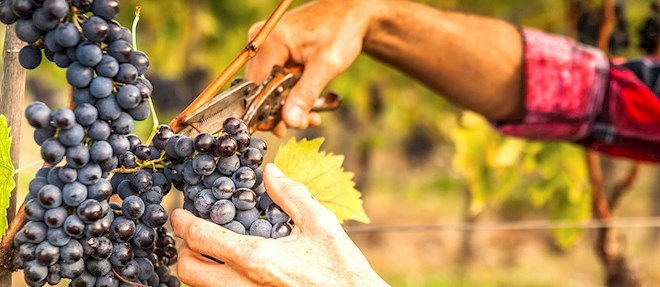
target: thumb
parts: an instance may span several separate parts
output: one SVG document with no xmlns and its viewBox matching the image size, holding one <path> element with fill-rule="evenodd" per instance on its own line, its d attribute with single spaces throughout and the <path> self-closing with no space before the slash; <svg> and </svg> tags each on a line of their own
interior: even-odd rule
<svg viewBox="0 0 660 287">
<path fill-rule="evenodd" d="M 332 72 L 331 69 L 326 69 L 317 61 L 305 62 L 305 68 L 301 77 L 295 86 L 291 90 L 283 106 L 283 118 L 288 127 L 303 129 L 307 128 L 310 124 L 308 115 L 316 101 L 325 87 L 337 74 Z"/>
<path fill-rule="evenodd" d="M 314 223 L 321 219 L 325 212 L 330 212 L 325 208 L 314 198 L 303 184 L 292 180 L 284 175 L 278 167 L 271 163 L 266 165 L 263 176 L 266 189 L 271 199 L 283 209 L 294 221 L 299 226 L 304 227 Z"/>
</svg>

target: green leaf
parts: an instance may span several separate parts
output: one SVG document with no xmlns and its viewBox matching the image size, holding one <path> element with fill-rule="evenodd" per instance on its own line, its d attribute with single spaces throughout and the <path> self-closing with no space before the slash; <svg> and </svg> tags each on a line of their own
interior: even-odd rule
<svg viewBox="0 0 660 287">
<path fill-rule="evenodd" d="M 335 214 L 340 222 L 347 220 L 354 220 L 365 223 L 369 223 L 369 219 L 364 211 L 360 192 L 354 188 L 353 173 L 345 172 L 342 166 L 344 156 L 319 151 L 324 139 L 320 138 L 312 140 L 303 139 L 299 142 L 292 138 L 289 142 L 280 146 L 274 160 L 275 164 L 290 178 L 304 184 L 319 202 Z"/>
<path fill-rule="evenodd" d="M 0 239 L 5 235 L 8 227 L 7 216 L 7 209 L 9 205 L 11 193 L 15 186 L 14 176 L 14 168 L 10 157 L 11 139 L 9 135 L 10 131 L 5 115 L 0 115 Z"/>
</svg>

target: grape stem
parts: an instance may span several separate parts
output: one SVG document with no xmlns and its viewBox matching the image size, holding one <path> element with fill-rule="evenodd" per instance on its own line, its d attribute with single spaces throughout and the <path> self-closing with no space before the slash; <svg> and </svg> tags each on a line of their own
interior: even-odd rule
<svg viewBox="0 0 660 287">
<path fill-rule="evenodd" d="M 161 158 L 153 160 L 146 161 L 134 168 L 124 168 L 126 167 L 117 168 L 111 171 L 111 173 L 132 173 L 137 171 L 140 170 L 151 167 L 151 168 L 155 168 L 157 163 L 158 164 L 164 162 L 164 158 L 161 157 Z"/>
<path fill-rule="evenodd" d="M 17 174 L 22 172 L 29 168 L 30 168 L 39 164 L 42 164 L 42 166 L 44 162 L 45 161 L 41 160 L 39 161 L 38 161 L 31 163 L 27 165 L 14 170 L 14 174 Z"/>
<path fill-rule="evenodd" d="M 112 267 L 112 271 L 115 276 L 120 280 L 125 283 L 130 285 L 142 287 L 149 287 L 149 286 L 127 280 L 120 276 L 117 271 L 113 268 Z"/>
<path fill-rule="evenodd" d="M 247 62 L 250 58 L 254 57 L 258 52 L 262 43 L 263 43 L 292 3 L 294 0 L 281 0 L 273 12 L 266 21 L 257 34 L 239 53 L 225 69 L 215 78 L 193 102 L 170 122 L 170 126 L 175 133 L 180 132 L 186 125 L 185 120 L 187 116 L 211 100 Z"/>
<path fill-rule="evenodd" d="M 157 133 L 158 128 L 160 124 L 158 119 L 154 105 L 151 96 L 150 98 L 149 96 L 148 101 L 150 108 L 152 117 L 153 125 L 152 131 L 146 142 L 148 146 L 152 141 L 154 137 Z"/>
<path fill-rule="evenodd" d="M 133 48 L 134 50 L 138 50 L 137 47 L 137 25 L 139 21 L 140 17 L 141 8 L 140 6 L 136 6 L 135 11 L 135 17 L 133 21 L 132 28 L 132 40 Z"/>
</svg>

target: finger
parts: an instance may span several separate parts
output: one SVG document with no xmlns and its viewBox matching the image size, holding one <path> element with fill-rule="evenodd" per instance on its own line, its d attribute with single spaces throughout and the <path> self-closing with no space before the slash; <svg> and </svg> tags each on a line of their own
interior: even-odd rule
<svg viewBox="0 0 660 287">
<path fill-rule="evenodd" d="M 184 243 L 179 250 L 179 257 L 177 267 L 177 273 L 181 281 L 186 284 L 192 286 L 218 286 L 219 282 L 223 282 L 221 286 L 257 286 L 254 283 L 227 264 L 219 264 L 203 257 L 192 250 Z"/>
<path fill-rule="evenodd" d="M 291 57 L 288 48 L 281 42 L 279 37 L 276 33 L 272 33 L 268 39 L 262 44 L 260 49 L 256 56 L 247 62 L 246 69 L 245 78 L 259 84 L 263 82 L 271 73 L 273 66 L 278 65 L 282 65 Z M 250 29 L 249 36 L 249 41 L 253 38 L 264 23 L 262 22 L 256 24 Z"/>
<path fill-rule="evenodd" d="M 266 189 L 272 200 L 285 210 L 298 226 L 305 227 L 309 223 L 314 223 L 325 209 L 309 192 L 306 187 L 302 184 L 294 181 L 285 176 L 278 167 L 270 163 L 266 165 L 263 176 Z"/>
<path fill-rule="evenodd" d="M 320 125 L 322 121 L 321 117 L 318 113 L 314 112 L 312 112 L 308 114 L 308 118 L 309 126 L 312 127 L 318 126 Z"/>
<path fill-rule="evenodd" d="M 176 209 L 172 214 L 172 224 L 175 234 L 184 240 L 189 247 L 199 253 L 210 255 L 218 260 L 240 266 L 246 266 L 248 262 L 248 258 L 260 243 L 259 240 L 265 239 L 253 236 L 246 236 L 235 233 L 216 224 L 195 216 L 190 212 L 180 209 Z"/>
<path fill-rule="evenodd" d="M 280 138 L 283 138 L 285 135 L 287 131 L 287 128 L 285 123 L 283 122 L 281 122 L 276 125 L 276 126 L 272 131 L 273 134 Z"/>
<path fill-rule="evenodd" d="M 316 101 L 325 87 L 336 75 L 325 65 L 318 61 L 311 61 L 303 64 L 305 64 L 305 69 L 300 79 L 297 83 L 291 90 L 285 101 L 283 109 L 283 118 L 289 127 L 304 129 L 308 127 L 310 123 L 307 116 Z"/>
</svg>

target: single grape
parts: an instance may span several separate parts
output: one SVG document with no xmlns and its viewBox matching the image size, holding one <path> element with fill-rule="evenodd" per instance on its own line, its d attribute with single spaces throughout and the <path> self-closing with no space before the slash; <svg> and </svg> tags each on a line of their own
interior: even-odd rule
<svg viewBox="0 0 660 287">
<path fill-rule="evenodd" d="M 270 222 L 264 219 L 258 219 L 252 223 L 249 229 L 249 234 L 251 235 L 258 236 L 266 238 L 270 238 L 271 234 L 272 226 Z"/>
<path fill-rule="evenodd" d="M 119 71 L 119 62 L 113 57 L 109 55 L 104 55 L 98 64 L 95 68 L 95 70 L 98 76 L 110 78 L 114 78 L 117 74 Z"/>
<path fill-rule="evenodd" d="M 241 210 L 237 209 L 236 212 L 236 216 L 234 220 L 235 220 L 241 223 L 247 229 L 249 229 L 250 225 L 259 218 L 259 211 L 255 208 L 251 208 L 253 209 L 245 210 Z"/>
<path fill-rule="evenodd" d="M 236 153 L 237 149 L 237 143 L 234 138 L 227 134 L 223 134 L 217 138 L 214 145 L 213 150 L 214 155 L 224 157 L 231 157 Z"/>
<path fill-rule="evenodd" d="M 224 132 L 228 134 L 233 135 L 237 133 L 242 130 L 246 130 L 245 125 L 242 121 L 238 119 L 233 117 L 228 117 L 223 123 L 223 128 Z"/>
<path fill-rule="evenodd" d="M 240 168 L 240 159 L 237 155 L 233 155 L 229 157 L 221 157 L 218 159 L 217 168 L 223 175 L 231 176 L 232 175 Z"/>
<path fill-rule="evenodd" d="M 65 246 L 71 239 L 71 237 L 67 235 L 62 227 L 58 228 L 49 228 L 47 232 L 47 238 L 48 242 L 54 246 L 59 247 Z"/>
<path fill-rule="evenodd" d="M 33 23 L 30 19 L 18 19 L 15 24 L 15 28 L 16 34 L 19 39 L 28 43 L 33 43 L 37 41 L 41 36 L 41 32 Z"/>
<path fill-rule="evenodd" d="M 59 19 L 64 17 L 68 14 L 69 10 L 69 6 L 66 0 L 45 0 L 43 4 L 43 7 L 45 11 L 53 17 Z"/>
<path fill-rule="evenodd" d="M 47 225 L 42 222 L 29 221 L 22 230 L 26 241 L 31 243 L 38 244 L 42 242 L 46 239 L 48 229 Z M 19 244 L 14 244 L 17 245 Z"/>
<path fill-rule="evenodd" d="M 184 182 L 190 185 L 195 185 L 201 182 L 201 176 L 194 171 L 192 163 L 192 160 L 187 160 L 182 166 L 182 177 Z"/>
<path fill-rule="evenodd" d="M 248 131 L 246 129 L 245 131 L 241 130 L 237 134 L 233 135 L 237 143 L 237 151 L 243 153 L 245 149 L 249 147 L 250 140 L 250 136 Z"/>
<path fill-rule="evenodd" d="M 113 246 L 111 240 L 106 237 L 98 237 L 98 245 L 94 248 L 90 254 L 90 256 L 94 259 L 100 260 L 109 258 L 112 252 Z"/>
<path fill-rule="evenodd" d="M 106 215 L 103 213 L 103 208 L 99 202 L 93 199 L 87 199 L 80 204 L 77 209 L 77 216 L 85 222 L 88 223 L 94 222 Z"/>
<path fill-rule="evenodd" d="M 35 260 L 26 263 L 25 266 L 24 275 L 26 280 L 34 281 L 36 282 L 40 281 L 45 280 L 48 274 L 48 267 L 44 266 Z"/>
<path fill-rule="evenodd" d="M 28 104 L 25 110 L 25 115 L 29 124 L 36 128 L 46 128 L 50 126 L 51 120 L 51 111 L 47 105 L 42 102 L 33 102 Z"/>
<path fill-rule="evenodd" d="M 31 243 L 25 243 L 21 245 L 18 248 L 17 256 L 23 260 L 24 261 L 31 261 L 35 259 L 35 253 L 36 245 Z"/>
<path fill-rule="evenodd" d="M 112 134 L 111 135 L 108 139 L 108 143 L 112 146 L 112 148 L 114 155 L 120 155 L 130 150 L 130 143 L 126 135 Z"/>
<path fill-rule="evenodd" d="M 155 191 L 151 191 L 154 189 L 151 190 L 140 194 L 140 198 L 148 205 L 156 204 L 160 204 L 162 202 L 163 196 L 161 193 Z"/>
<path fill-rule="evenodd" d="M 133 119 L 131 115 L 124 112 L 119 113 L 119 117 L 112 121 L 111 127 L 113 132 L 117 134 L 124 135 L 126 135 L 130 133 L 134 128 L 134 123 Z M 160 153 L 157 154 L 160 155 Z"/>
<path fill-rule="evenodd" d="M 37 197 L 40 204 L 45 208 L 54 208 L 59 207 L 62 203 L 62 196 L 61 191 L 56 185 L 49 184 L 42 187 L 39 191 Z"/>
<path fill-rule="evenodd" d="M 254 148 L 247 148 L 241 153 L 240 160 L 242 166 L 246 166 L 255 169 L 259 168 L 263 161 L 263 154 L 258 149 Z"/>
<path fill-rule="evenodd" d="M 119 183 L 116 189 L 117 193 L 120 197 L 123 200 L 130 196 L 134 195 L 138 195 L 138 192 L 133 188 L 128 180 L 124 180 Z"/>
<path fill-rule="evenodd" d="M 139 170 L 129 175 L 129 180 L 131 185 L 136 191 L 141 192 L 145 192 L 149 190 L 152 186 L 153 184 L 153 179 L 151 174 L 145 170 Z"/>
<path fill-rule="evenodd" d="M 62 23 L 56 28 L 55 33 L 55 39 L 59 45 L 66 48 L 71 47 L 75 47 L 79 43 L 81 39 L 79 31 L 73 23 Z"/>
<path fill-rule="evenodd" d="M 271 238 L 277 239 L 278 238 L 284 237 L 290 235 L 291 232 L 293 228 L 289 223 L 285 222 L 281 222 L 274 225 L 271 234 Z"/>
<path fill-rule="evenodd" d="M 52 118 L 54 126 L 58 128 L 64 130 L 72 128 L 75 124 L 76 123 L 75 116 L 74 112 L 69 109 L 63 108 L 59 109 L 53 113 Z"/>
<path fill-rule="evenodd" d="M 114 83 L 112 79 L 106 77 L 100 76 L 96 76 L 91 82 L 89 86 L 89 91 L 91 95 L 98 99 L 102 99 L 107 97 L 111 95 L 112 93 Z"/>
<path fill-rule="evenodd" d="M 37 8 L 32 15 L 32 22 L 34 26 L 38 29 L 42 31 L 50 31 L 54 29 L 59 23 L 59 19 L 54 18 L 47 13 L 43 8 Z"/>
<path fill-rule="evenodd" d="M 237 211 L 235 207 L 231 201 L 225 200 L 218 200 L 212 205 L 210 214 L 211 216 L 211 220 L 217 224 L 223 225 L 228 223 L 235 219 L 236 214 L 237 216 Z"/>
<path fill-rule="evenodd" d="M 232 221 L 228 223 L 221 226 L 236 233 L 244 235 L 246 234 L 246 228 L 240 222 L 236 221 Z"/>
<path fill-rule="evenodd" d="M 144 213 L 141 218 L 141 221 L 146 225 L 150 227 L 154 227 L 163 226 L 167 222 L 168 216 L 167 212 L 161 205 L 157 204 L 149 204 L 146 208 Z"/>
<path fill-rule="evenodd" d="M 79 182 L 67 183 L 62 190 L 63 201 L 66 205 L 71 206 L 77 206 L 85 200 L 88 196 L 88 188 L 84 185 Z"/>
<path fill-rule="evenodd" d="M 192 159 L 192 167 L 195 173 L 201 176 L 206 176 L 212 174 L 216 167 L 215 158 L 209 153 L 200 153 Z"/>
<path fill-rule="evenodd" d="M 69 84 L 77 88 L 84 88 L 88 86 L 92 81 L 94 72 L 92 68 L 83 65 L 77 62 L 72 62 L 68 67 L 66 73 L 66 78 Z"/>
<path fill-rule="evenodd" d="M 77 169 L 74 168 L 69 165 L 65 165 L 65 166 L 60 167 L 58 174 L 59 179 L 65 183 L 73 183 L 77 178 Z"/>
<path fill-rule="evenodd" d="M 99 277 L 107 274 L 111 272 L 112 266 L 109 260 L 105 259 L 99 260 L 91 258 L 87 259 L 85 263 L 87 271 L 93 276 L 95 277 Z M 93 278 L 94 282 L 97 279 Z M 80 278 L 75 278 L 78 279 Z"/>
<path fill-rule="evenodd" d="M 256 206 L 256 195 L 251 189 L 247 188 L 238 188 L 233 194 L 231 200 L 237 209 L 242 210 L 250 210 Z"/>
<path fill-rule="evenodd" d="M 45 208 L 41 206 L 37 200 L 38 199 L 29 199 L 25 204 L 25 216 L 28 220 L 35 221 L 42 221 L 44 218 L 44 214 L 46 210 Z"/>
<path fill-rule="evenodd" d="M 192 156 L 195 151 L 194 146 L 194 140 L 191 138 L 185 137 L 181 137 L 175 142 L 174 147 L 174 152 L 175 150 L 177 156 L 181 158 L 186 158 Z"/>
<path fill-rule="evenodd" d="M 87 131 L 87 135 L 90 139 L 95 140 L 107 140 L 111 133 L 111 129 L 109 124 L 105 121 L 101 120 L 96 120 L 92 125 L 88 127 Z"/>
<path fill-rule="evenodd" d="M 118 243 L 113 243 L 113 250 L 112 254 L 110 258 L 111 263 L 116 266 L 125 266 L 129 264 L 133 260 L 134 256 L 133 248 L 132 248 L 130 243 Z"/>
<path fill-rule="evenodd" d="M 108 21 L 113 20 L 119 12 L 119 2 L 116 0 L 95 0 L 92 5 L 91 10 L 95 15 L 99 16 Z"/>
<path fill-rule="evenodd" d="M 153 90 L 153 86 L 149 80 L 143 77 L 139 77 L 134 84 L 138 89 L 143 99 L 146 100 L 150 98 L 152 94 Z"/>
<path fill-rule="evenodd" d="M 12 2 L 13 1 L 0 1 L 0 22 L 5 23 L 3 24 L 9 25 L 15 23 L 18 18 L 17 17 L 12 10 L 11 6 Z"/>
<path fill-rule="evenodd" d="M 197 184 L 195 185 L 188 185 L 184 187 L 184 195 L 185 195 L 187 199 L 194 201 L 197 197 L 197 194 L 201 191 L 205 189 L 205 187 L 201 184 Z"/>
<path fill-rule="evenodd" d="M 73 127 L 64 130 L 60 130 L 59 137 L 59 141 L 65 146 L 70 147 L 75 146 L 81 143 L 84 138 L 85 134 L 84 128 L 80 125 L 74 122 Z"/>
<path fill-rule="evenodd" d="M 130 219 L 138 219 L 144 214 L 145 210 L 145 205 L 141 198 L 137 196 L 133 195 L 126 198 L 122 203 L 122 209 L 123 215 Z"/>
<path fill-rule="evenodd" d="M 145 120 L 149 117 L 151 112 L 149 103 L 145 100 L 144 100 L 135 108 L 127 111 L 133 118 L 133 119 L 137 121 L 141 121 Z"/>
<path fill-rule="evenodd" d="M 89 162 L 88 164 L 78 170 L 78 179 L 82 184 L 89 185 L 95 184 L 102 176 L 102 172 L 101 168 L 97 163 Z"/>
<path fill-rule="evenodd" d="M 138 224 L 136 227 L 136 231 L 134 236 L 132 240 L 133 244 L 143 249 L 152 247 L 155 243 L 156 235 L 154 228 L 149 227 L 144 224 Z"/>
<path fill-rule="evenodd" d="M 68 263 L 62 263 L 61 265 L 61 269 L 60 273 L 62 277 L 72 279 L 81 277 L 81 275 L 85 274 L 85 262 L 82 258 L 74 262 Z M 82 247 L 80 247 L 81 251 L 82 253 Z M 74 283 L 72 280 L 72 284 Z"/>
<path fill-rule="evenodd" d="M 81 26 L 83 34 L 88 40 L 96 42 L 102 42 L 106 37 L 108 33 L 109 27 L 108 23 L 103 18 L 96 16 L 92 16 L 84 21 Z"/>
<path fill-rule="evenodd" d="M 102 99 L 97 99 L 96 106 L 99 112 L 99 118 L 103 120 L 116 120 L 120 116 L 122 111 L 116 99 L 115 95 L 111 95 Z"/>
<path fill-rule="evenodd" d="M 30 45 L 27 45 L 22 48 L 19 53 L 19 62 L 22 67 L 26 69 L 34 69 L 39 66 L 42 60 L 42 55 L 40 49 Z"/>
<path fill-rule="evenodd" d="M 63 225 L 65 233 L 74 238 L 81 238 L 84 233 L 85 229 L 85 224 L 79 217 L 74 214 L 72 214 L 67 217 Z"/>
<path fill-rule="evenodd" d="M 54 127 L 50 126 L 46 128 L 39 128 L 35 129 L 34 134 L 34 139 L 37 144 L 41 146 L 46 139 L 47 141 L 47 139 L 55 136 L 57 130 Z"/>
<path fill-rule="evenodd" d="M 137 165 L 136 161 L 136 157 L 132 152 L 128 151 L 119 156 L 118 158 L 119 162 L 120 165 L 127 168 L 131 168 L 136 166 Z"/>
<path fill-rule="evenodd" d="M 217 199 L 214 196 L 210 189 L 205 189 L 199 192 L 198 192 L 194 200 L 194 204 L 196 209 L 201 213 L 209 213 L 211 210 L 212 205 L 216 202 Z"/>
<path fill-rule="evenodd" d="M 141 51 L 133 51 L 130 58 L 130 63 L 134 66 L 135 66 L 137 70 L 139 75 L 142 75 L 146 73 L 148 69 L 150 64 L 148 56 L 143 52 Z"/>
<path fill-rule="evenodd" d="M 75 117 L 77 122 L 82 126 L 86 127 L 91 125 L 97 120 L 98 116 L 98 111 L 94 105 L 87 103 L 83 103 L 77 105 L 74 110 Z"/>
<path fill-rule="evenodd" d="M 140 92 L 135 85 L 128 84 L 120 88 L 116 96 L 119 104 L 123 109 L 129 110 L 137 107 L 142 99 Z"/>
<path fill-rule="evenodd" d="M 32 198 L 36 198 L 40 189 L 44 186 L 48 184 L 49 184 L 47 178 L 43 177 L 35 177 L 30 181 L 29 186 L 29 192 L 28 197 Z"/>
<path fill-rule="evenodd" d="M 235 184 L 230 178 L 222 176 L 224 177 L 220 177 L 214 181 L 212 188 L 213 195 L 218 199 L 230 199 L 235 189 Z"/>
<path fill-rule="evenodd" d="M 251 137 L 249 146 L 250 148 L 254 148 L 260 151 L 262 155 L 266 156 L 265 155 L 267 150 L 267 146 L 264 140 L 258 137 Z"/>
<path fill-rule="evenodd" d="M 232 175 L 232 179 L 234 183 L 237 188 L 252 188 L 256 182 L 256 174 L 253 169 L 249 167 L 244 166 L 239 168 Z"/>
<path fill-rule="evenodd" d="M 91 42 L 83 42 L 77 46 L 76 51 L 76 58 L 79 63 L 85 66 L 92 67 L 96 66 L 101 60 L 103 55 L 101 48 L 98 44 Z"/>
<path fill-rule="evenodd" d="M 54 246 L 47 241 L 44 241 L 37 245 L 35 252 L 35 257 L 37 262 L 45 266 L 51 265 L 56 263 L 60 256 L 60 251 L 58 247 Z"/>
<path fill-rule="evenodd" d="M 115 218 L 111 225 L 110 235 L 113 240 L 117 242 L 126 242 L 130 241 L 133 237 L 135 233 L 135 229 L 136 227 L 134 221 L 122 216 Z"/>
<path fill-rule="evenodd" d="M 84 104 L 96 105 L 95 104 L 97 99 L 90 94 L 88 89 L 80 89 L 76 88 L 75 90 L 74 88 L 73 98 L 74 104 L 77 106 Z"/>
</svg>

